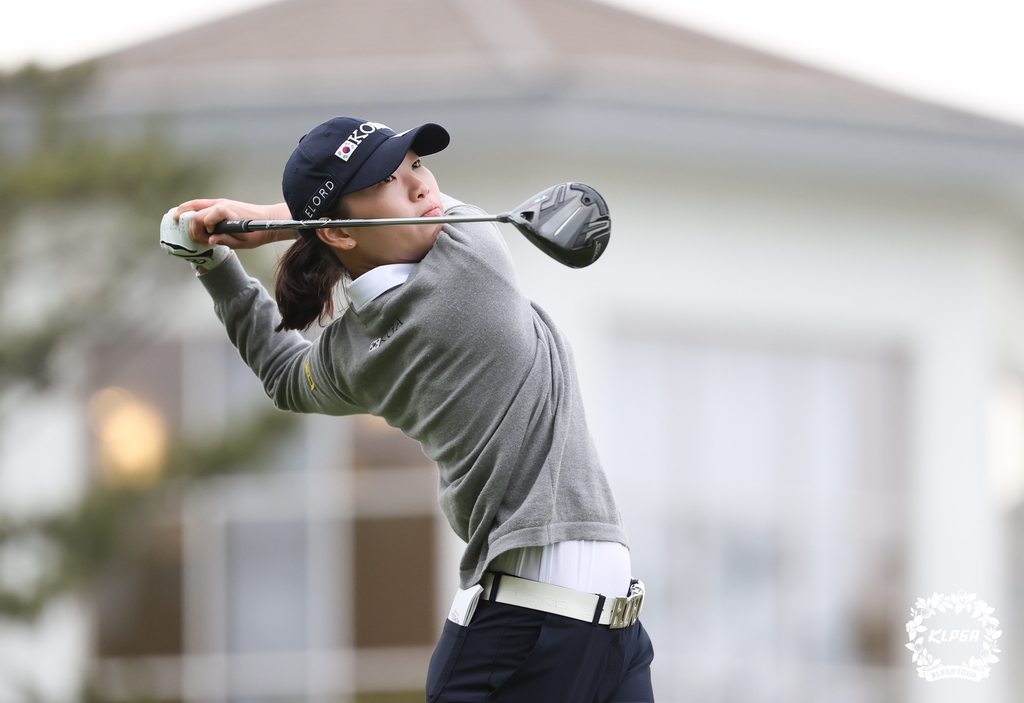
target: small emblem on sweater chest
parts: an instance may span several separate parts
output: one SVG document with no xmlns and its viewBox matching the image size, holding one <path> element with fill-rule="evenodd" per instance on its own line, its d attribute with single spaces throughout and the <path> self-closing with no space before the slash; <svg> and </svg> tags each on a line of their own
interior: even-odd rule
<svg viewBox="0 0 1024 703">
<path fill-rule="evenodd" d="M 379 348 L 382 344 L 392 337 L 403 324 L 398 317 L 395 322 L 389 329 L 385 335 L 376 339 L 371 343 L 368 351 L 372 352 Z"/>
</svg>

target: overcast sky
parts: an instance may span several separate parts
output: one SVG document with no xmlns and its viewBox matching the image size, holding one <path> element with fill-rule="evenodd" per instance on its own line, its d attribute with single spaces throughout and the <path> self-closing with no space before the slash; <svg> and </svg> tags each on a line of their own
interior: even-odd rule
<svg viewBox="0 0 1024 703">
<path fill-rule="evenodd" d="M 916 96 L 1024 124 L 1024 0 L 707 0 L 601 0 L 829 69 Z M 3 12 L 3 38 L 0 42 L 0 68 L 10 69 L 31 61 L 56 67 L 269 2 L 265 0 L 176 0 L 172 3 L 119 0 L 66 1 L 62 0 L 6 0 Z"/>
</svg>

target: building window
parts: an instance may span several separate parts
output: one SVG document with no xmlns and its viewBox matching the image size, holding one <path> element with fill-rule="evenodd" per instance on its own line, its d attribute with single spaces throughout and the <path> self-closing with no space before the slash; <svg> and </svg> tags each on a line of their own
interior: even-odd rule
<svg viewBox="0 0 1024 703">
<path fill-rule="evenodd" d="M 355 647 L 392 647 L 433 645 L 438 630 L 436 600 L 437 563 L 436 526 L 432 507 L 436 500 L 436 470 L 416 442 L 408 438 L 379 418 L 364 415 L 353 418 L 353 462 L 356 472 L 357 499 L 355 505 L 357 516 L 353 523 L 354 595 L 352 605 Z"/>
<path fill-rule="evenodd" d="M 610 444 L 608 468 L 630 538 L 634 573 L 649 586 L 643 619 L 659 649 L 658 685 L 664 697 L 710 701 L 826 700 L 837 690 L 844 690 L 844 700 L 870 702 L 896 698 L 891 667 L 904 662 L 905 464 L 905 367 L 899 356 L 879 351 L 679 337 L 633 330 L 619 338 L 616 351 L 614 432 L 602 438 Z"/>
<path fill-rule="evenodd" d="M 433 645 L 436 630 L 434 518 L 430 516 L 383 518 L 358 518 L 354 526 L 354 551 L 356 564 L 355 593 L 353 604 L 355 646 L 361 647 Z"/>
<path fill-rule="evenodd" d="M 109 568 L 97 580 L 95 592 L 97 653 L 101 657 L 127 657 L 177 655 L 182 654 L 182 561 L 180 524 L 153 527 L 136 559 Z"/>
<path fill-rule="evenodd" d="M 306 524 L 302 522 L 269 522 L 230 523 L 226 528 L 228 631 L 228 650 L 234 652 L 281 651 L 300 651 L 306 648 Z"/>
</svg>

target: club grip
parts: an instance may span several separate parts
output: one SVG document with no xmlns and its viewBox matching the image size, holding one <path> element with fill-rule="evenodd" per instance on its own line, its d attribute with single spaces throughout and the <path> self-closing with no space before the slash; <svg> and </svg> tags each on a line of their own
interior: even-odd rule
<svg viewBox="0 0 1024 703">
<path fill-rule="evenodd" d="M 251 231 L 248 226 L 251 220 L 224 220 L 214 225 L 213 234 L 230 234 L 247 232 Z"/>
</svg>

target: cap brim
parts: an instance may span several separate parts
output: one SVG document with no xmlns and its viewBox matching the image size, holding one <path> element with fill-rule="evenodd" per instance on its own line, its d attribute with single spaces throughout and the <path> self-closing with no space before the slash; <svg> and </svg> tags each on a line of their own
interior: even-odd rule
<svg viewBox="0 0 1024 703">
<path fill-rule="evenodd" d="M 450 141 L 450 135 L 442 126 L 432 123 L 428 123 L 389 138 L 379 146 L 353 177 L 342 189 L 339 195 L 350 193 L 375 185 L 396 171 L 410 150 L 420 156 L 426 156 L 440 151 L 446 148 Z"/>
</svg>

